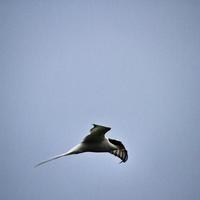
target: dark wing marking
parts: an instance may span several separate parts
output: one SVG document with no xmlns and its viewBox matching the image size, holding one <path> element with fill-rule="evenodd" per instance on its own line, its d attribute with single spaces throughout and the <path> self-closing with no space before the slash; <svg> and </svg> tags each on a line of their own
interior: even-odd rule
<svg viewBox="0 0 200 200">
<path fill-rule="evenodd" d="M 115 145 L 120 149 L 125 149 L 125 147 L 121 141 L 116 140 L 108 138 L 109 142 L 110 142 Z"/>
<path fill-rule="evenodd" d="M 120 158 L 121 160 L 121 162 L 119 163 L 126 162 L 128 159 L 128 153 L 126 149 L 117 149 L 119 150 L 114 150 L 110 152 L 112 154 Z"/>
<path fill-rule="evenodd" d="M 122 142 L 117 140 L 111 139 L 110 138 L 107 140 L 119 148 L 116 150 L 111 151 L 110 153 L 118 157 L 123 161 L 120 162 L 126 162 L 128 159 L 128 153 L 125 147 Z"/>
</svg>

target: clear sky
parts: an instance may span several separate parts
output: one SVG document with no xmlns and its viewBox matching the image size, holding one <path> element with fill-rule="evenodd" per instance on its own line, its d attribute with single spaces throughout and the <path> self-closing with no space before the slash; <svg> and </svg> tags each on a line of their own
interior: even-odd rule
<svg viewBox="0 0 200 200">
<path fill-rule="evenodd" d="M 9 1 L 0 0 L 0 88 L 1 92 L 0 131 L 0 199 L 5 200 L 38 200 L 42 199 L 55 200 L 94 200 L 110 199 L 121 200 L 200 200 L 200 194 L 200 59 L 200 1 L 196 0 L 142 1 L 103 0 L 35 1 Z M 34 169 L 35 164 L 50 157 L 64 152 L 81 141 L 91 127 L 92 122 L 112 127 L 107 136 L 122 141 L 128 150 L 130 159 L 124 164 L 118 164 L 120 160 L 112 155 L 88 153 L 64 158 Z"/>
</svg>

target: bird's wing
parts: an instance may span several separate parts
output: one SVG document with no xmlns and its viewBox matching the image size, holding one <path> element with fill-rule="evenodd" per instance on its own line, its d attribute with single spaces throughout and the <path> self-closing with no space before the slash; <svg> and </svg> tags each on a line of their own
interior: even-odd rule
<svg viewBox="0 0 200 200">
<path fill-rule="evenodd" d="M 119 163 L 126 162 L 128 159 L 128 151 L 125 149 L 117 149 L 119 150 L 114 150 L 110 152 L 112 154 L 116 156 L 121 159 L 121 162 Z"/>
<path fill-rule="evenodd" d="M 110 153 L 120 158 L 121 159 L 121 163 L 124 162 L 126 162 L 128 159 L 128 152 L 122 142 L 117 140 L 111 139 L 110 138 L 107 140 L 119 148 L 116 150 L 112 150 Z"/>
<path fill-rule="evenodd" d="M 85 142 L 99 142 L 103 140 L 104 140 L 104 139 L 106 132 L 107 132 L 112 128 L 108 127 L 107 127 L 99 125 L 93 124 L 93 128 L 90 129 L 90 134 L 86 136 L 83 140 L 83 144 Z"/>
</svg>

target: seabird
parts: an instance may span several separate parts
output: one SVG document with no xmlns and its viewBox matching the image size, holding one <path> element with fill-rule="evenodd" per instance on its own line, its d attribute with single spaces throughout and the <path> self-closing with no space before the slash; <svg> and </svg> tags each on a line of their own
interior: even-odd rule
<svg viewBox="0 0 200 200">
<path fill-rule="evenodd" d="M 112 128 L 104 126 L 95 124 L 93 124 L 93 128 L 90 129 L 90 134 L 85 137 L 82 142 L 71 149 L 67 152 L 56 156 L 51 158 L 36 165 L 35 167 L 37 167 L 44 164 L 48 162 L 65 156 L 82 153 L 87 152 L 98 152 L 96 153 L 103 152 L 107 152 L 112 154 L 120 158 L 121 160 L 121 162 L 119 163 L 126 162 L 128 159 L 128 153 L 125 147 L 122 143 L 123 142 L 113 139 L 107 138 L 106 139 L 105 134 Z"/>
</svg>

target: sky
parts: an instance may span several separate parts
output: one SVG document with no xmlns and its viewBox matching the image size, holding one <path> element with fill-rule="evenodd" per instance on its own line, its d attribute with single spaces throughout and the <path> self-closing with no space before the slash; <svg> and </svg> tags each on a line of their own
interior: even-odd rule
<svg viewBox="0 0 200 200">
<path fill-rule="evenodd" d="M 200 194 L 200 92 L 200 1 L 196 0 L 142 1 L 103 0 L 33 1 L 9 1 L 0 0 L 0 91 L 1 95 L 0 130 L 0 199 L 7 200 L 37 199 L 82 200 L 96 199 L 135 200 L 200 200 Z M 113 127 L 106 136 L 122 141 L 129 153 L 129 160 L 125 163 L 119 164 L 120 160 L 110 154 L 85 153 L 60 159 L 38 168 L 33 168 L 35 164 L 52 156 L 65 152 L 78 143 L 87 135 L 93 123 Z"/>
</svg>

